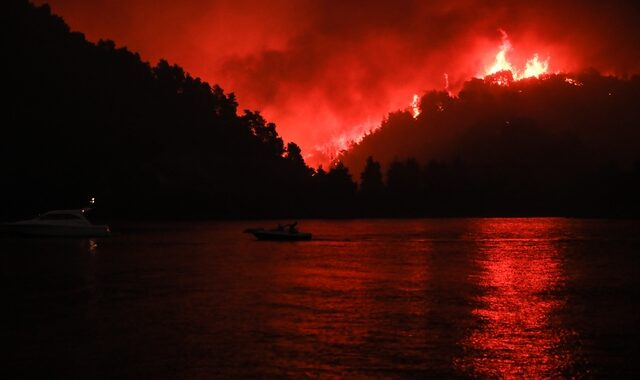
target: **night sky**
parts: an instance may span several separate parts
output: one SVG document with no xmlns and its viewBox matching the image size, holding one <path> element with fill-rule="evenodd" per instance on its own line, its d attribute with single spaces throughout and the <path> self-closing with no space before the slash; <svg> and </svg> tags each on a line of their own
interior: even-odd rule
<svg viewBox="0 0 640 380">
<path fill-rule="evenodd" d="M 89 40 L 109 39 L 140 53 L 143 59 L 155 64 L 162 57 L 183 67 L 190 73 L 238 95 L 240 107 L 260 110 L 268 119 L 277 123 L 280 134 L 288 141 L 295 141 L 301 146 L 309 164 L 328 163 L 327 156 L 379 124 L 388 112 L 408 107 L 414 95 L 433 89 L 447 89 L 455 93 L 468 78 L 484 75 L 494 61 L 502 43 L 501 29 L 507 33 L 512 47 L 508 57 L 515 67 L 522 67 L 535 54 L 548 62 L 548 72 L 570 72 L 593 68 L 603 73 L 624 77 L 640 72 L 640 12 L 623 2 L 547 1 L 528 2 L 502 1 L 487 2 L 479 1 L 341 1 L 249 0 L 233 1 L 193 0 L 177 2 L 166 0 L 49 0 L 53 12 L 62 16 L 72 29 L 83 32 Z"/>
</svg>

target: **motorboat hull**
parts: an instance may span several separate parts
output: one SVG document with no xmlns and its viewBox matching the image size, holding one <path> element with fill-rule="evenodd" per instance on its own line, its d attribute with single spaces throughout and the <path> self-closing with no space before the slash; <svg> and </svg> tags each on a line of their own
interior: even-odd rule
<svg viewBox="0 0 640 380">
<path fill-rule="evenodd" d="M 249 231 L 259 240 L 285 241 L 304 241 L 313 239 L 311 233 L 298 232 L 300 233 L 292 233 L 285 231 L 254 230 Z"/>
</svg>

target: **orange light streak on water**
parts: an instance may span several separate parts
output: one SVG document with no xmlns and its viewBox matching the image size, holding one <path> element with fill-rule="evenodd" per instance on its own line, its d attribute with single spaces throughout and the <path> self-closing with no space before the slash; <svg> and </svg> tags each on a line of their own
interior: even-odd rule
<svg viewBox="0 0 640 380">
<path fill-rule="evenodd" d="M 553 235 L 552 231 L 561 220 L 545 219 L 535 223 L 531 222 L 523 223 L 521 227 L 529 231 L 512 239 L 508 238 L 512 229 L 519 230 L 513 223 L 504 224 L 485 221 L 480 227 L 488 238 L 481 245 L 481 257 L 478 261 L 481 270 L 476 279 L 483 292 L 476 300 L 478 305 L 472 312 L 480 321 L 480 327 L 471 333 L 463 345 L 469 354 L 460 364 L 466 371 L 483 377 L 496 378 L 544 378 L 558 372 L 570 361 L 560 344 L 569 331 L 553 325 L 551 318 L 554 312 L 563 306 L 563 302 L 548 294 L 562 285 L 563 277 L 560 255 L 553 240 L 545 241 L 540 237 Z"/>
</svg>

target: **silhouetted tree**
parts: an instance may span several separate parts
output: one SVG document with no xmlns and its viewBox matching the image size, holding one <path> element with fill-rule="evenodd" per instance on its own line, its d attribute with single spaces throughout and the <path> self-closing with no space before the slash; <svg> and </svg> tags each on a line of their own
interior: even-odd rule
<svg viewBox="0 0 640 380">
<path fill-rule="evenodd" d="M 384 188 L 384 185 L 382 177 L 381 167 L 379 163 L 373 160 L 373 156 L 369 156 L 365 164 L 365 169 L 361 174 L 360 191 L 363 196 L 370 197 L 376 197 L 381 195 Z"/>
<path fill-rule="evenodd" d="M 384 186 L 380 164 L 378 162 L 374 161 L 372 156 L 369 156 L 366 161 L 364 171 L 361 173 L 360 190 L 359 194 L 360 198 L 360 210 L 363 215 L 381 215 L 383 212 L 385 199 L 384 198 Z"/>
<path fill-rule="evenodd" d="M 326 175 L 326 191 L 325 196 L 328 201 L 327 210 L 329 215 L 344 216 L 352 215 L 355 208 L 355 196 L 357 187 L 348 170 L 342 162 L 337 162 Z"/>
<path fill-rule="evenodd" d="M 387 172 L 387 187 L 389 204 L 392 208 L 392 214 L 399 216 L 402 215 L 419 215 L 421 211 L 420 208 L 421 203 L 419 199 L 420 191 L 420 166 L 414 158 L 410 158 L 404 161 L 395 161 L 391 163 Z"/>
</svg>

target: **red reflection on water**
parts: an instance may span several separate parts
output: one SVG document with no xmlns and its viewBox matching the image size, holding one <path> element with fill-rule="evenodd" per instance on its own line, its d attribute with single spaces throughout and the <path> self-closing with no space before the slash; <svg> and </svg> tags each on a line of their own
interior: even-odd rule
<svg viewBox="0 0 640 380">
<path fill-rule="evenodd" d="M 270 293 L 272 304 L 277 305 L 271 315 L 269 330 L 277 332 L 278 338 L 273 348 L 272 365 L 286 369 L 287 376 L 300 377 L 302 368 L 302 377 L 342 377 L 346 372 L 355 375 L 373 369 L 398 367 L 389 352 L 419 353 L 427 333 L 421 329 L 428 308 L 419 298 L 424 292 L 428 274 L 421 255 L 409 255 L 401 257 L 390 253 L 378 242 L 353 243 L 336 243 L 328 251 L 323 244 L 319 253 L 322 260 L 304 265 L 292 260 L 288 265 L 279 267 L 276 280 L 281 291 Z M 396 321 L 397 315 L 403 316 L 402 321 Z M 398 325 L 389 326 L 394 320 Z M 381 353 L 381 346 L 387 351 Z"/>
<path fill-rule="evenodd" d="M 570 357 L 560 347 L 565 331 L 550 320 L 553 311 L 562 306 L 563 301 L 551 294 L 564 281 L 559 253 L 552 240 L 562 220 L 552 219 L 538 220 L 483 220 L 478 234 L 483 235 L 478 263 L 481 271 L 475 280 L 483 290 L 483 294 L 476 299 L 478 306 L 472 311 L 481 321 L 481 327 L 473 332 L 463 344 L 467 356 L 458 363 L 465 370 L 478 375 L 494 378 L 538 378 L 556 375 L 568 364 Z"/>
</svg>

